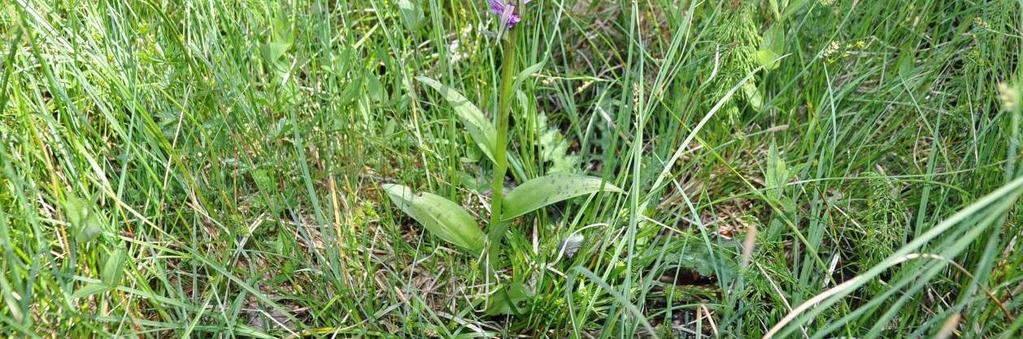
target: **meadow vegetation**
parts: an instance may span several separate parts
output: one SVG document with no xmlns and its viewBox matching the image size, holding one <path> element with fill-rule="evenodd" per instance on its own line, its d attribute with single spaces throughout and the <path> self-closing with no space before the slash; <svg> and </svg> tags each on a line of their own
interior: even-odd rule
<svg viewBox="0 0 1023 339">
<path fill-rule="evenodd" d="M 1023 46 L 1023 1 L 691 0 L 535 0 L 519 7 L 522 18 L 511 36 L 483 0 L 98 1 L 10 0 L 0 7 L 0 336 L 316 337 L 320 336 L 565 337 L 1015 337 L 1023 324 L 1023 253 L 1021 247 L 1023 177 L 1020 50 Z M 404 190 L 431 193 L 466 211 L 448 219 L 475 220 L 485 238 L 438 233 L 401 199 Z M 549 183 L 558 199 L 491 216 L 492 201 L 535 177 L 595 179 Z M 488 123 L 501 130 L 501 105 L 507 106 L 506 165 L 482 136 Z M 473 107 L 484 119 L 465 119 Z M 591 185 L 568 196 L 563 189 Z"/>
</svg>

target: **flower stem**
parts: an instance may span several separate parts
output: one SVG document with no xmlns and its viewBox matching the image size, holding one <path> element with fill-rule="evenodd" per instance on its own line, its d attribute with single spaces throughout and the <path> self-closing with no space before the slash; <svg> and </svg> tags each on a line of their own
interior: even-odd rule
<svg viewBox="0 0 1023 339">
<path fill-rule="evenodd" d="M 515 54 L 517 30 L 513 29 L 506 30 L 507 38 L 504 42 L 502 60 L 502 76 L 499 101 L 499 109 L 497 123 L 497 131 L 495 152 L 496 168 L 493 174 L 492 186 L 491 217 L 489 224 L 488 245 L 488 255 L 492 254 L 491 249 L 501 241 L 507 229 L 507 225 L 502 219 L 503 188 L 507 165 L 506 153 L 507 145 L 509 118 L 513 93 L 513 86 L 515 74 L 516 62 Z"/>
</svg>

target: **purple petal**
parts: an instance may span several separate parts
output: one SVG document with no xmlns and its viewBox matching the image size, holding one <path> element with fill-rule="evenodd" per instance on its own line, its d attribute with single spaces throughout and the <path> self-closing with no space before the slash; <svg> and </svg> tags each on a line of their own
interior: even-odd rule
<svg viewBox="0 0 1023 339">
<path fill-rule="evenodd" d="M 507 3 L 501 0 L 488 0 L 491 12 L 498 15 L 502 26 L 509 28 L 511 28 L 522 19 L 515 13 L 515 6 L 510 3 Z"/>
<path fill-rule="evenodd" d="M 505 25 L 510 28 L 520 21 L 520 17 L 514 13 L 514 6 L 509 4 L 505 7 L 503 12 L 501 14 L 501 22 Z"/>
<path fill-rule="evenodd" d="M 499 0 L 489 0 L 490 10 L 496 14 L 502 14 L 504 10 L 505 6 L 506 5 Z"/>
</svg>

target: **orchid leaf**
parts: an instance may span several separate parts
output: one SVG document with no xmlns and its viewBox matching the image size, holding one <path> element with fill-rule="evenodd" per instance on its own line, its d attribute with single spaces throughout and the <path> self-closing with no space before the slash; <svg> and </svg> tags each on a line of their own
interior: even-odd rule
<svg viewBox="0 0 1023 339">
<path fill-rule="evenodd" d="M 781 57 L 784 53 L 785 49 L 785 32 L 783 23 L 775 23 L 765 32 L 759 49 L 755 54 L 755 58 L 764 69 L 770 71 L 779 67 Z"/>
<path fill-rule="evenodd" d="M 472 139 L 483 152 L 491 161 L 496 163 L 494 155 L 496 142 L 496 131 L 494 126 L 480 110 L 477 106 L 464 97 L 461 93 L 430 78 L 419 76 L 417 80 L 436 90 L 451 104 L 454 109 L 456 114 L 465 125 Z"/>
<path fill-rule="evenodd" d="M 424 19 L 423 9 L 415 2 L 408 0 L 398 0 L 399 14 L 403 22 L 410 31 L 416 31 L 421 27 Z"/>
<path fill-rule="evenodd" d="M 517 282 L 511 282 L 501 288 L 491 296 L 485 312 L 489 315 L 518 315 L 523 314 L 526 309 L 523 303 L 529 300 L 533 297 L 533 293 L 526 288 L 524 284 Z"/>
<path fill-rule="evenodd" d="M 101 272 L 101 280 L 107 285 L 112 287 L 117 286 L 123 277 L 125 264 L 127 257 L 123 249 L 117 249 L 108 254 L 108 255 L 105 259 Z"/>
<path fill-rule="evenodd" d="M 568 174 L 554 174 L 532 179 L 513 189 L 504 197 L 503 219 L 508 220 L 561 201 L 575 197 L 603 191 L 612 192 L 622 192 L 621 189 L 597 177 Z"/>
<path fill-rule="evenodd" d="M 65 215 L 68 221 L 75 231 L 75 238 L 80 242 L 88 242 L 98 237 L 103 231 L 103 218 L 94 206 L 93 202 L 82 198 L 74 197 L 69 197 L 64 201 Z"/>
<path fill-rule="evenodd" d="M 453 202 L 440 196 L 425 192 L 415 195 L 412 190 L 406 186 L 395 184 L 385 184 L 381 186 L 392 201 L 404 212 L 421 224 L 432 234 L 474 255 L 482 253 L 484 236 L 474 218 L 462 208 Z"/>
</svg>

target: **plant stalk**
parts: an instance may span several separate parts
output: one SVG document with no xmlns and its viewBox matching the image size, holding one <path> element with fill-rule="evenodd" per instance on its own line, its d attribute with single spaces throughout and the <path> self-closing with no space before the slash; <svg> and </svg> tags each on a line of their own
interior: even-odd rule
<svg viewBox="0 0 1023 339">
<path fill-rule="evenodd" d="M 508 138 L 509 118 L 513 93 L 513 85 L 515 76 L 516 60 L 515 54 L 517 30 L 513 29 L 506 29 L 507 39 L 503 42 L 502 69 L 502 75 L 499 102 L 499 109 L 497 123 L 496 147 L 495 152 L 496 168 L 493 173 L 492 187 L 491 216 L 488 228 L 489 229 L 487 251 L 489 257 L 491 253 L 491 249 L 501 241 L 508 225 L 503 221 L 502 212 L 504 179 L 507 171 L 507 159 L 506 154 Z"/>
</svg>

